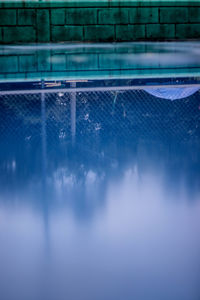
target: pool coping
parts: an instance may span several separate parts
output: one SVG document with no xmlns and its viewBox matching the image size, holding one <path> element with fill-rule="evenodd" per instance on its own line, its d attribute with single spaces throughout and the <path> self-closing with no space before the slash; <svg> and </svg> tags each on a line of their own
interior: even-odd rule
<svg viewBox="0 0 200 300">
<path fill-rule="evenodd" d="M 189 7 L 196 6 L 200 6 L 200 1 L 196 0 L 168 0 L 67 0 L 69 1 L 63 0 L 57 0 L 59 1 L 51 0 L 37 0 L 33 1 L 19 0 L 12 1 L 8 0 L 3 0 L 5 1 L 0 0 L 0 8 L 36 8 L 71 7 L 132 7 L 130 6 L 136 7 L 140 7 L 169 6 L 191 6 Z"/>
</svg>

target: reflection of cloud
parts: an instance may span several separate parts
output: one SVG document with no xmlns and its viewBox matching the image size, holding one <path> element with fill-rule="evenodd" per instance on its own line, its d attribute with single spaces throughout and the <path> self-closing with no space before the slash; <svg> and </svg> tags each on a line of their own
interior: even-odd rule
<svg viewBox="0 0 200 300">
<path fill-rule="evenodd" d="M 72 55 L 71 54 L 70 59 L 72 62 L 81 63 L 89 61 L 88 60 L 88 56 L 84 55 L 85 56 L 81 55 Z"/>
<path fill-rule="evenodd" d="M 97 174 L 95 173 L 91 170 L 89 170 L 86 176 L 85 182 L 87 186 L 88 184 L 88 186 L 95 183 L 97 179 Z"/>
<path fill-rule="evenodd" d="M 64 189 L 72 189 L 76 187 L 79 182 L 80 178 L 78 180 L 78 174 L 76 173 L 69 173 L 69 170 L 66 168 L 59 168 L 54 172 L 53 176 L 48 178 L 49 185 L 50 184 L 52 184 L 57 192 L 61 192 Z M 82 175 L 81 182 L 84 183 L 87 188 L 90 188 L 91 186 L 99 183 L 104 179 L 105 175 L 103 174 L 100 176 L 92 170 L 88 170 L 90 171 L 83 172 Z"/>
<path fill-rule="evenodd" d="M 190 96 L 197 92 L 199 89 L 199 87 L 190 87 L 184 88 L 180 87 L 182 88 L 156 88 L 144 89 L 146 92 L 156 97 L 161 98 L 168 99 L 172 101 L 178 99 L 182 99 Z"/>
<path fill-rule="evenodd" d="M 161 53 L 163 52 L 157 53 L 153 53 L 153 50 L 148 52 L 139 54 L 133 54 L 135 53 L 128 54 L 124 54 L 120 56 L 119 57 L 123 64 L 124 61 L 130 63 L 128 64 L 135 65 L 133 64 L 149 67 L 155 66 L 166 67 L 170 67 L 175 66 L 173 67 L 182 66 L 193 66 L 198 63 L 198 56 L 197 58 L 198 53 L 195 55 L 187 55 L 186 57 L 185 53 L 181 54 L 180 52 L 173 53 L 173 56 L 171 52 L 167 53 Z M 115 60 L 115 55 L 114 58 Z"/>
<path fill-rule="evenodd" d="M 75 184 L 76 180 L 75 181 L 75 176 L 72 174 L 67 174 L 67 169 L 65 168 L 61 168 L 54 172 L 53 177 L 49 179 L 50 180 L 48 181 L 53 183 L 53 185 L 57 191 L 62 191 L 63 188 L 73 188 Z"/>
</svg>

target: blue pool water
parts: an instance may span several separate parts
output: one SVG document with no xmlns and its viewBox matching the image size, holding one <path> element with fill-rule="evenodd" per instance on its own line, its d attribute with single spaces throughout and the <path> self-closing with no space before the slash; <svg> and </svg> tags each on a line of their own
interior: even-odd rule
<svg viewBox="0 0 200 300">
<path fill-rule="evenodd" d="M 15 83 L 5 80 L 0 83 L 0 300 L 149 300 L 200 300 L 200 117 L 200 82 L 198 76 L 170 78 L 155 78 L 102 80 L 50 81 L 44 80 Z"/>
</svg>

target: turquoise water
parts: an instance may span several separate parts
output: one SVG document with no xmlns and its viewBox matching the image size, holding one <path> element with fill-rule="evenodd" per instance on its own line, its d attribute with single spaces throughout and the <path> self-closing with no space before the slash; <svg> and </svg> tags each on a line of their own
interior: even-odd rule
<svg viewBox="0 0 200 300">
<path fill-rule="evenodd" d="M 200 42 L 155 43 L 147 42 L 139 43 L 88 44 L 54 44 L 44 45 L 0 46 L 0 62 L 1 68 L 0 77 L 0 81 L 16 81 L 51 80 L 66 80 L 107 79 L 154 78 L 169 78 L 199 76 L 200 72 Z"/>
<path fill-rule="evenodd" d="M 200 298 L 199 282 L 200 274 L 200 228 L 199 224 L 200 202 L 200 106 L 199 76 L 193 76 L 141 78 L 117 79 L 113 80 L 101 79 L 49 81 L 45 80 L 16 82 L 2 81 L 0 85 L 0 299 L 5 300 L 55 300 L 125 300 L 196 300 Z"/>
</svg>

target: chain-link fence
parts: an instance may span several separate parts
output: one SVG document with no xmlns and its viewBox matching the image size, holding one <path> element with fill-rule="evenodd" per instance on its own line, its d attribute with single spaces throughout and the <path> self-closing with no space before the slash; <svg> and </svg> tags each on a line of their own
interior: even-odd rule
<svg viewBox="0 0 200 300">
<path fill-rule="evenodd" d="M 0 164 L 1 184 L 7 184 L 12 181 L 13 168 L 17 167 L 17 180 L 17 186 L 26 184 L 29 178 L 34 179 L 50 177 L 56 172 L 69 172 L 69 177 L 75 173 L 77 180 L 83 180 L 90 170 L 94 170 L 100 177 L 107 172 L 112 172 L 113 168 L 117 167 L 120 174 L 132 160 L 140 164 L 147 158 L 156 162 L 160 159 L 166 163 L 169 168 L 175 169 L 190 168 L 193 160 L 195 166 L 199 166 L 200 134 L 200 92 L 198 91 L 188 97 L 173 101 L 156 97 L 141 89 L 117 90 L 113 89 L 109 91 L 78 91 L 68 92 L 61 90 L 54 92 L 21 93 L 5 94 L 0 96 Z M 193 171 L 189 172 L 194 181 L 195 176 Z M 170 152 L 174 154 L 172 160 Z M 195 172 L 197 179 L 199 173 Z"/>
<path fill-rule="evenodd" d="M 173 101 L 156 97 L 143 90 L 123 90 L 79 92 L 67 93 L 61 91 L 56 93 L 20 94 L 4 95 L 0 96 L 0 104 L 1 108 L 0 113 L 0 127 L 1 137 L 20 139 L 25 140 L 34 139 L 41 135 L 41 129 L 44 124 L 48 140 L 69 141 L 74 138 L 77 142 L 88 139 L 92 139 L 97 136 L 113 140 L 112 139 L 118 137 L 125 139 L 139 138 L 150 139 L 166 139 L 173 138 L 184 140 L 198 139 L 200 136 L 200 93 L 197 91 L 194 95 Z"/>
</svg>

